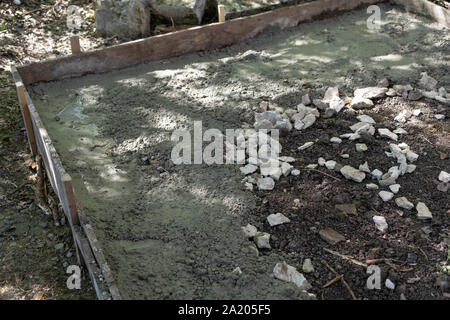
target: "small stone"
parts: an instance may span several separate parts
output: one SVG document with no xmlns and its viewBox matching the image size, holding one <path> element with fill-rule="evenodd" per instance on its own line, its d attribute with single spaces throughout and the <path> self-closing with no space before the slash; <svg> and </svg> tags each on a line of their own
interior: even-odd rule
<svg viewBox="0 0 450 320">
<path fill-rule="evenodd" d="M 339 92 L 338 87 L 329 87 L 326 91 L 324 95 L 324 99 L 321 101 L 327 102 L 327 103 L 333 99 L 333 98 L 338 97 L 339 97 Z"/>
<path fill-rule="evenodd" d="M 314 268 L 312 264 L 311 259 L 307 258 L 308 259 L 305 259 L 303 264 L 302 267 L 302 271 L 306 273 L 310 273 L 314 272 Z"/>
<path fill-rule="evenodd" d="M 436 114 L 435 117 L 437 120 L 441 120 L 445 119 L 445 115 L 441 114 Z"/>
<path fill-rule="evenodd" d="M 56 244 L 54 248 L 58 251 L 61 252 L 64 250 L 64 243 L 59 243 L 57 244 Z"/>
<path fill-rule="evenodd" d="M 321 166 L 324 166 L 326 162 L 327 161 L 323 158 L 321 156 L 318 160 L 318 164 Z"/>
<path fill-rule="evenodd" d="M 425 204 L 426 203 L 420 202 L 416 205 L 416 209 L 418 213 L 417 215 L 419 219 L 423 220 L 428 219 L 432 219 L 432 214 L 431 212 Z"/>
<path fill-rule="evenodd" d="M 329 104 L 329 108 L 335 110 L 337 114 L 338 113 L 344 108 L 345 104 L 345 102 L 341 99 L 338 97 L 334 97 L 334 98 L 330 100 Z"/>
<path fill-rule="evenodd" d="M 389 80 L 386 78 L 384 78 L 377 83 L 377 87 L 381 87 L 385 88 L 389 87 Z"/>
<path fill-rule="evenodd" d="M 319 231 L 319 234 L 322 239 L 333 245 L 346 240 L 346 238 L 342 235 L 333 229 L 329 228 L 327 228 Z"/>
<path fill-rule="evenodd" d="M 254 226 L 250 224 L 247 224 L 247 226 L 241 228 L 243 232 L 245 237 L 249 239 L 255 237 L 257 233 L 257 228 Z"/>
<path fill-rule="evenodd" d="M 264 177 L 266 178 L 262 178 L 258 179 L 257 184 L 259 190 L 265 190 L 269 191 L 274 189 L 275 183 L 275 182 L 272 178 L 268 177 Z"/>
<path fill-rule="evenodd" d="M 300 170 L 296 169 L 295 169 L 291 171 L 291 175 L 294 176 L 299 176 L 300 174 Z"/>
<path fill-rule="evenodd" d="M 395 203 L 401 208 L 408 210 L 410 210 L 415 207 L 414 206 L 413 203 L 412 203 L 405 197 L 400 197 L 395 199 Z"/>
<path fill-rule="evenodd" d="M 394 85 L 393 88 L 397 93 L 398 95 L 403 96 L 404 94 L 408 94 L 409 91 L 413 90 L 413 88 L 412 86 L 408 84 L 409 85 Z"/>
<path fill-rule="evenodd" d="M 369 168 L 367 160 L 365 163 L 359 166 L 359 170 L 367 173 L 371 173 L 370 169 Z"/>
<path fill-rule="evenodd" d="M 281 162 L 281 171 L 283 175 L 284 176 L 286 177 L 287 176 L 292 172 L 293 168 L 293 166 L 288 163 L 283 162 L 282 164 Z"/>
<path fill-rule="evenodd" d="M 348 154 L 343 154 L 342 153 L 341 158 L 347 159 L 351 156 Z"/>
<path fill-rule="evenodd" d="M 310 164 L 305 167 L 307 169 L 317 169 L 318 165 L 319 164 Z"/>
<path fill-rule="evenodd" d="M 407 167 L 406 171 L 407 173 L 411 173 L 415 171 L 416 169 L 416 165 L 410 164 L 408 164 Z"/>
<path fill-rule="evenodd" d="M 295 284 L 300 290 L 308 290 L 312 288 L 312 287 L 308 282 L 304 276 L 300 273 L 293 267 L 289 265 L 285 262 L 281 263 L 277 263 L 274 268 L 273 273 L 275 278 L 286 282 L 290 282 Z"/>
<path fill-rule="evenodd" d="M 324 112 L 323 118 L 327 119 L 330 118 L 331 118 L 337 115 L 337 114 L 336 110 L 331 108 L 327 108 L 326 110 L 325 108 L 325 114 Z"/>
<path fill-rule="evenodd" d="M 390 129 L 383 128 L 382 129 L 378 129 L 378 133 L 379 133 L 381 137 L 386 137 L 392 140 L 396 141 L 398 140 L 398 136 L 394 133 L 389 130 Z"/>
<path fill-rule="evenodd" d="M 421 109 L 414 109 L 412 113 L 413 115 L 417 117 L 422 113 Z"/>
<path fill-rule="evenodd" d="M 298 150 L 304 150 L 310 147 L 315 143 L 313 142 L 306 142 L 306 143 L 299 147 L 298 146 Z"/>
<path fill-rule="evenodd" d="M 258 169 L 259 168 L 255 165 L 251 164 L 248 164 L 243 167 L 240 168 L 241 172 L 246 175 L 251 174 L 257 171 Z"/>
<path fill-rule="evenodd" d="M 253 184 L 249 182 L 245 182 L 244 185 L 246 190 L 253 191 Z"/>
<path fill-rule="evenodd" d="M 295 162 L 295 158 L 287 156 L 282 156 L 278 158 L 280 161 L 290 163 Z"/>
<path fill-rule="evenodd" d="M 254 239 L 257 248 L 262 249 L 271 249 L 270 242 L 270 235 L 271 234 L 258 232 L 255 236 Z"/>
<path fill-rule="evenodd" d="M 409 100 L 414 101 L 420 100 L 423 96 L 421 92 L 418 90 L 413 90 L 409 92 L 408 97 Z"/>
<path fill-rule="evenodd" d="M 387 231 L 388 227 L 388 225 L 384 217 L 382 216 L 375 216 L 374 215 L 373 220 L 378 230 L 384 233 L 385 232 Z"/>
<path fill-rule="evenodd" d="M 390 192 L 386 191 L 380 191 L 379 193 L 380 199 L 381 197 L 383 201 L 386 202 L 390 200 L 394 197 L 394 194 Z"/>
<path fill-rule="evenodd" d="M 437 189 L 438 191 L 443 192 L 447 192 L 449 187 L 449 183 L 446 183 L 442 182 L 438 184 Z"/>
<path fill-rule="evenodd" d="M 349 203 L 347 204 L 337 204 L 335 205 L 335 209 L 345 214 L 350 215 L 355 215 L 357 214 L 357 210 L 354 204 L 353 203 Z M 339 200 L 343 202 L 345 200 L 343 199 L 337 199 L 333 198 L 334 201 Z M 337 195 L 337 197 L 340 197 L 340 195 Z"/>
<path fill-rule="evenodd" d="M 269 224 L 271 227 L 290 222 L 290 219 L 285 216 L 281 213 L 276 213 L 278 214 L 272 214 L 267 217 L 267 220 Z"/>
<path fill-rule="evenodd" d="M 315 115 L 311 114 L 309 114 L 305 116 L 305 118 L 301 121 L 304 123 L 304 127 L 301 129 L 306 129 L 313 125 L 315 123 L 316 119 Z"/>
<path fill-rule="evenodd" d="M 380 170 L 376 169 L 374 170 L 373 170 L 371 174 L 374 178 L 379 179 L 381 178 L 383 174 Z"/>
<path fill-rule="evenodd" d="M 242 273 L 242 269 L 241 271 L 240 267 L 236 267 L 232 272 L 234 274 L 241 275 Z"/>
<path fill-rule="evenodd" d="M 325 163 L 326 168 L 330 170 L 334 170 L 335 166 L 336 166 L 337 162 L 333 160 L 330 160 Z"/>
<path fill-rule="evenodd" d="M 304 104 L 306 106 L 311 104 L 311 100 L 309 94 L 305 94 L 304 96 L 303 94 L 301 101 L 302 99 L 302 104 Z"/>
<path fill-rule="evenodd" d="M 399 191 L 401 186 L 398 184 L 392 184 L 394 185 L 390 185 L 389 188 L 394 194 L 397 194 Z"/>
<path fill-rule="evenodd" d="M 366 184 L 366 188 L 370 190 L 375 190 L 379 189 L 378 185 L 377 185 L 373 183 L 369 183 L 371 184 Z"/>
<path fill-rule="evenodd" d="M 330 142 L 339 144 L 342 143 L 342 139 L 341 139 L 337 137 L 332 137 L 330 140 Z"/>
<path fill-rule="evenodd" d="M 365 173 L 358 170 L 350 166 L 346 165 L 340 171 L 343 176 L 347 179 L 352 180 L 356 182 L 362 182 L 365 178 Z"/>
<path fill-rule="evenodd" d="M 359 152 L 363 152 L 368 150 L 368 148 L 366 144 L 356 144 L 356 151 Z"/>
<path fill-rule="evenodd" d="M 361 115 L 356 118 L 361 122 L 372 124 L 376 124 L 376 123 L 372 117 L 365 115 Z"/>
<path fill-rule="evenodd" d="M 438 81 L 431 77 L 425 72 L 423 74 L 422 72 L 422 77 L 419 82 L 420 85 L 424 88 L 428 90 L 434 90 L 438 83 Z"/>
<path fill-rule="evenodd" d="M 388 289 L 393 290 L 395 289 L 395 285 L 390 279 L 386 279 L 385 284 L 385 285 Z"/>
<path fill-rule="evenodd" d="M 393 131 L 395 134 L 403 134 L 405 135 L 409 133 L 405 130 L 401 128 L 398 128 Z"/>
<path fill-rule="evenodd" d="M 328 104 L 325 102 L 319 99 L 315 99 L 314 98 L 313 103 L 315 107 L 316 105 L 317 109 L 322 110 L 326 110 L 328 108 Z"/>
<path fill-rule="evenodd" d="M 372 87 L 368 87 L 366 88 L 356 89 L 354 92 L 354 96 L 363 98 L 368 99 L 380 98 L 384 97 L 386 93 L 388 90 L 388 88 Z"/>
<path fill-rule="evenodd" d="M 355 109 L 365 109 L 372 108 L 374 105 L 373 101 L 369 99 L 361 97 L 354 97 L 351 102 L 349 106 Z"/>
</svg>

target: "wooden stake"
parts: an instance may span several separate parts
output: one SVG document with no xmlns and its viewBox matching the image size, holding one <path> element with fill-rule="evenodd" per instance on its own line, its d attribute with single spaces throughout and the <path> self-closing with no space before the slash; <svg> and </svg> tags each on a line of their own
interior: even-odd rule
<svg viewBox="0 0 450 320">
<path fill-rule="evenodd" d="M 225 6 L 223 5 L 218 5 L 219 22 L 220 23 L 221 23 L 225 22 Z"/>
<path fill-rule="evenodd" d="M 18 94 L 20 107 L 23 115 L 25 126 L 27 133 L 30 149 L 33 156 L 37 156 L 37 150 L 35 138 L 32 124 L 30 114 L 27 103 L 25 95 L 25 90 L 23 85 L 19 85 L 18 87 L 17 85 L 17 92 Z"/>
<path fill-rule="evenodd" d="M 73 189 L 71 177 L 70 177 L 67 173 L 62 176 L 62 183 L 63 181 L 65 191 L 70 214 L 70 224 L 73 225 L 80 225 L 79 217 L 78 216 L 75 197 Z"/>
<path fill-rule="evenodd" d="M 81 52 L 81 47 L 80 43 L 79 38 L 78 36 L 73 36 L 70 38 L 71 48 L 72 54 L 76 54 Z"/>
</svg>

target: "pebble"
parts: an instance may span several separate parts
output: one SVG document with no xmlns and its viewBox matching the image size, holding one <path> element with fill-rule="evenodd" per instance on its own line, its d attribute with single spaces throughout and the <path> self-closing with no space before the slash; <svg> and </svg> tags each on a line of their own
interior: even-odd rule
<svg viewBox="0 0 450 320">
<path fill-rule="evenodd" d="M 287 156 L 280 156 L 282 157 L 277 158 L 281 161 L 289 163 L 295 162 L 295 158 Z"/>
<path fill-rule="evenodd" d="M 285 262 L 281 263 L 277 263 L 274 268 L 273 273 L 275 278 L 286 282 L 290 282 L 295 284 L 300 290 L 308 290 L 312 288 L 312 287 L 303 275 L 300 273 L 293 267 L 289 265 Z"/>
<path fill-rule="evenodd" d="M 389 188 L 394 194 L 397 194 L 399 191 L 401 186 L 398 184 L 392 184 L 394 185 L 390 185 Z"/>
<path fill-rule="evenodd" d="M 257 233 L 254 238 L 254 239 L 256 246 L 260 249 L 271 249 L 270 242 L 270 234 L 266 233 Z"/>
<path fill-rule="evenodd" d="M 392 132 L 398 135 L 399 134 L 405 134 L 405 135 L 409 133 L 405 130 L 401 128 L 398 128 Z"/>
<path fill-rule="evenodd" d="M 321 166 L 324 166 L 326 162 L 327 161 L 323 158 L 321 156 L 318 160 L 318 164 Z"/>
<path fill-rule="evenodd" d="M 366 184 L 366 188 L 370 190 L 377 190 L 379 189 L 378 185 L 377 185 L 373 183 L 369 183 L 371 184 Z"/>
<path fill-rule="evenodd" d="M 318 165 L 319 164 L 310 164 L 308 165 L 304 168 L 311 169 L 317 169 Z"/>
<path fill-rule="evenodd" d="M 351 156 L 348 154 L 343 154 L 342 153 L 341 158 L 347 159 Z"/>
<path fill-rule="evenodd" d="M 412 113 L 415 117 L 417 117 L 422 113 L 421 109 L 414 109 Z"/>
<path fill-rule="evenodd" d="M 359 121 L 371 124 L 376 124 L 376 123 L 373 118 L 367 115 L 360 115 L 358 116 L 357 117 L 357 118 Z"/>
<path fill-rule="evenodd" d="M 291 171 L 291 175 L 294 176 L 299 176 L 300 174 L 300 170 L 296 169 L 295 169 Z"/>
<path fill-rule="evenodd" d="M 245 175 L 251 174 L 257 171 L 258 169 L 259 168 L 255 165 L 251 164 L 248 164 L 243 167 L 240 168 L 241 172 Z"/>
<path fill-rule="evenodd" d="M 354 97 L 349 105 L 353 108 L 357 109 L 361 109 L 370 108 L 374 106 L 374 104 L 372 100 L 366 98 L 360 97 Z"/>
<path fill-rule="evenodd" d="M 329 104 L 329 108 L 335 110 L 337 114 L 338 113 L 345 107 L 345 102 L 341 99 L 338 97 L 334 97 L 334 98 L 330 100 Z"/>
<path fill-rule="evenodd" d="M 276 213 L 278 214 L 272 214 L 267 217 L 267 220 L 269 224 L 271 227 L 290 222 L 290 219 L 285 216 L 281 213 Z"/>
<path fill-rule="evenodd" d="M 62 252 L 64 249 L 64 243 L 59 243 L 57 244 L 56 244 L 54 248 L 58 251 Z"/>
<path fill-rule="evenodd" d="M 398 139 L 398 135 L 392 132 L 389 129 L 383 128 L 380 129 L 378 129 L 378 133 L 379 133 L 381 137 L 386 137 L 392 140 L 397 141 Z"/>
<path fill-rule="evenodd" d="M 333 245 L 334 245 L 347 239 L 342 235 L 333 229 L 329 228 L 327 228 L 319 231 L 319 236 L 324 240 Z"/>
<path fill-rule="evenodd" d="M 313 142 L 306 142 L 306 143 L 299 147 L 298 146 L 298 150 L 304 150 L 310 147 L 315 143 Z"/>
<path fill-rule="evenodd" d="M 395 289 L 395 285 L 390 279 L 386 279 L 385 284 L 385 285 L 388 289 L 393 290 Z"/>
<path fill-rule="evenodd" d="M 370 169 L 369 168 L 367 160 L 365 163 L 359 166 L 359 170 L 367 173 L 371 173 Z"/>
<path fill-rule="evenodd" d="M 432 219 L 432 214 L 431 212 L 425 204 L 426 203 L 420 202 L 416 205 L 417 214 L 418 218 L 422 220 L 428 219 Z"/>
<path fill-rule="evenodd" d="M 416 165 L 410 164 L 408 164 L 407 167 L 406 171 L 407 173 L 411 173 L 415 171 L 416 169 Z"/>
<path fill-rule="evenodd" d="M 283 175 L 284 176 L 286 177 L 287 176 L 292 172 L 293 168 L 293 166 L 288 163 L 283 162 L 282 164 L 281 162 L 281 171 Z"/>
<path fill-rule="evenodd" d="M 368 99 L 380 98 L 384 97 L 386 93 L 388 90 L 388 88 L 374 87 L 369 87 L 365 88 L 357 89 L 354 92 L 354 96 L 363 98 Z"/>
<path fill-rule="evenodd" d="M 390 200 L 394 197 L 394 194 L 392 192 L 384 191 L 380 191 L 379 193 L 380 199 L 381 197 L 383 201 L 386 202 Z"/>
<path fill-rule="evenodd" d="M 374 215 L 373 220 L 378 230 L 384 233 L 385 232 L 387 231 L 388 227 L 388 225 L 384 217 L 382 216 L 375 216 Z"/>
<path fill-rule="evenodd" d="M 328 87 L 324 95 L 324 97 L 322 101 L 327 102 L 327 103 L 333 99 L 333 98 L 338 97 L 339 97 L 339 92 L 338 87 Z"/>
<path fill-rule="evenodd" d="M 330 160 L 325 163 L 326 168 L 330 170 L 334 170 L 334 169 L 336 166 L 337 162 L 333 160 Z"/>
<path fill-rule="evenodd" d="M 265 177 L 267 178 L 262 178 L 258 179 L 257 184 L 259 190 L 269 190 L 267 191 L 273 190 L 275 185 L 275 181 L 271 178 L 269 177 Z"/>
<path fill-rule="evenodd" d="M 368 148 L 366 144 L 356 144 L 356 151 L 359 152 L 364 152 L 368 150 Z"/>
<path fill-rule="evenodd" d="M 249 239 L 255 237 L 257 233 L 258 232 L 256 227 L 250 224 L 247 224 L 247 226 L 241 228 L 246 238 L 247 237 Z"/>
<path fill-rule="evenodd" d="M 309 114 L 305 116 L 305 118 L 301 121 L 304 123 L 304 127 L 301 129 L 306 129 L 310 127 L 314 124 L 316 120 L 316 116 L 312 114 Z"/>
<path fill-rule="evenodd" d="M 342 143 L 342 139 L 341 139 L 337 137 L 332 137 L 330 140 L 330 142 L 339 144 Z"/>
<path fill-rule="evenodd" d="M 309 94 L 305 94 L 304 96 L 303 94 L 301 101 L 302 101 L 302 105 L 303 104 L 306 106 L 311 104 L 311 100 Z"/>
<path fill-rule="evenodd" d="M 395 199 L 395 203 L 401 208 L 405 209 L 410 210 L 415 207 L 414 206 L 413 203 L 412 203 L 405 197 L 400 197 Z"/>
<path fill-rule="evenodd" d="M 308 259 L 305 259 L 303 264 L 302 267 L 302 271 L 306 273 L 310 273 L 314 272 L 314 268 L 312 264 L 311 259 L 307 258 Z"/>
<path fill-rule="evenodd" d="M 445 183 L 446 183 L 450 182 L 450 174 L 444 171 L 441 171 L 438 177 L 439 181 L 441 181 Z"/>
<path fill-rule="evenodd" d="M 362 182 L 365 178 L 365 173 L 360 171 L 359 170 L 347 165 L 340 169 L 341 174 L 347 179 L 352 180 L 356 182 Z"/>
</svg>

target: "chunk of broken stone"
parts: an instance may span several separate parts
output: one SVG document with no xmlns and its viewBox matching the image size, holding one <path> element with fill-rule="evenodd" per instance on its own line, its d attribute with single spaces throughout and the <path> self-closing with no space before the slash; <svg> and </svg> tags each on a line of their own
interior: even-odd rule
<svg viewBox="0 0 450 320">
<path fill-rule="evenodd" d="M 295 162 L 295 158 L 287 156 L 281 156 L 277 158 L 280 160 L 280 161 L 290 163 Z"/>
<path fill-rule="evenodd" d="M 368 99 L 381 98 L 385 96 L 385 94 L 388 90 L 388 88 L 374 87 L 369 87 L 365 88 L 357 89 L 354 92 L 354 96 L 363 98 Z"/>
<path fill-rule="evenodd" d="M 428 90 L 434 90 L 436 87 L 438 83 L 439 82 L 430 76 L 425 72 L 423 74 L 422 72 L 422 77 L 419 81 L 419 85 L 424 88 Z"/>
<path fill-rule="evenodd" d="M 337 114 L 338 113 L 344 108 L 345 104 L 345 102 L 341 99 L 338 97 L 333 97 L 329 102 L 329 108 L 335 110 Z"/>
<path fill-rule="evenodd" d="M 302 271 L 306 273 L 310 273 L 314 272 L 314 268 L 312 264 L 311 259 L 308 258 L 304 260 L 302 267 Z"/>
<path fill-rule="evenodd" d="M 313 102 L 314 106 L 315 106 L 320 110 L 326 110 L 328 108 L 328 104 L 325 102 L 319 99 L 314 99 Z"/>
<path fill-rule="evenodd" d="M 250 164 L 248 164 L 240 168 L 241 172 L 246 175 L 251 174 L 257 171 L 258 167 L 256 165 Z"/>
<path fill-rule="evenodd" d="M 307 114 L 303 120 L 301 121 L 304 123 L 303 130 L 308 128 L 312 126 L 314 124 L 316 120 L 316 116 L 312 114 Z"/>
<path fill-rule="evenodd" d="M 366 188 L 370 190 L 375 190 L 379 189 L 378 185 L 377 185 L 373 183 L 369 183 L 371 184 L 366 184 Z"/>
<path fill-rule="evenodd" d="M 356 182 L 362 182 L 365 178 L 365 173 L 361 171 L 350 166 L 347 165 L 340 169 L 341 174 L 347 179 L 352 180 Z"/>
<path fill-rule="evenodd" d="M 359 170 L 367 173 L 371 173 L 370 169 L 369 168 L 367 160 L 365 163 L 359 166 Z"/>
<path fill-rule="evenodd" d="M 351 102 L 350 105 L 352 108 L 359 109 L 372 108 L 374 105 L 374 103 L 369 99 L 361 97 L 354 97 Z"/>
<path fill-rule="evenodd" d="M 296 169 L 295 169 L 291 171 L 291 175 L 294 176 L 299 176 L 300 174 L 300 170 Z"/>
<path fill-rule="evenodd" d="M 318 164 L 310 164 L 306 166 L 306 169 L 316 169 L 318 166 Z"/>
<path fill-rule="evenodd" d="M 428 219 L 432 219 L 432 214 L 431 212 L 425 204 L 426 203 L 420 202 L 416 205 L 417 214 L 418 218 L 422 220 Z"/>
<path fill-rule="evenodd" d="M 330 170 L 334 170 L 334 169 L 336 166 L 337 162 L 333 160 L 330 160 L 325 162 L 325 167 Z"/>
<path fill-rule="evenodd" d="M 281 171 L 283 175 L 283 176 L 287 177 L 291 172 L 293 170 L 293 166 L 288 163 L 283 162 L 282 164 L 281 162 Z"/>
<path fill-rule="evenodd" d="M 399 191 L 401 186 L 399 185 L 401 184 L 392 184 L 394 185 L 390 185 L 389 188 L 394 194 L 397 194 Z"/>
<path fill-rule="evenodd" d="M 256 236 L 257 232 L 257 228 L 254 226 L 250 224 L 247 224 L 247 226 L 241 228 L 243 232 L 245 237 L 250 238 L 252 238 Z"/>
<path fill-rule="evenodd" d="M 276 213 L 278 214 L 272 214 L 267 217 L 267 220 L 270 226 L 276 226 L 282 224 L 291 222 L 290 221 L 290 219 L 285 216 L 281 213 Z"/>
<path fill-rule="evenodd" d="M 397 142 L 398 138 L 397 134 L 394 133 L 389 130 L 390 129 L 384 128 L 380 128 L 379 130 L 378 128 L 378 133 L 379 133 L 381 137 L 386 137 Z"/>
<path fill-rule="evenodd" d="M 366 144 L 356 144 L 356 151 L 359 152 L 363 152 L 368 150 L 368 148 Z"/>
<path fill-rule="evenodd" d="M 304 96 L 303 94 L 301 101 L 302 101 L 302 105 L 303 104 L 306 106 L 311 104 L 311 100 L 309 94 L 305 94 Z"/>
<path fill-rule="evenodd" d="M 327 108 L 324 113 L 323 118 L 327 119 L 330 118 L 334 117 L 336 114 L 337 116 L 337 114 L 336 110 L 331 108 Z"/>
<path fill-rule="evenodd" d="M 299 289 L 304 290 L 308 290 L 312 288 L 312 287 L 308 282 L 304 276 L 300 273 L 293 267 L 289 265 L 285 262 L 281 263 L 277 263 L 274 268 L 273 273 L 275 278 L 286 282 L 290 282 L 295 284 Z"/>
<path fill-rule="evenodd" d="M 445 183 L 446 183 L 450 182 L 450 174 L 444 171 L 441 171 L 438 177 L 439 181 L 441 181 Z"/>
<path fill-rule="evenodd" d="M 385 202 L 389 201 L 390 200 L 394 197 L 394 194 L 392 192 L 384 191 L 380 191 L 379 194 L 380 198 Z"/>
<path fill-rule="evenodd" d="M 374 169 L 371 174 L 374 178 L 379 179 L 381 178 L 383 174 L 380 170 L 376 169 Z"/>
<path fill-rule="evenodd" d="M 395 199 L 395 203 L 401 208 L 408 210 L 410 210 L 415 207 L 414 206 L 413 203 L 412 203 L 405 197 L 400 197 Z"/>
<path fill-rule="evenodd" d="M 357 119 L 361 122 L 372 124 L 376 124 L 375 120 L 371 117 L 366 115 L 360 115 L 356 117 L 358 118 Z"/>
<path fill-rule="evenodd" d="M 298 146 L 298 150 L 304 150 L 310 147 L 315 143 L 313 142 L 306 142 L 306 143 L 299 147 Z"/>
<path fill-rule="evenodd" d="M 402 128 L 398 128 L 393 131 L 395 134 L 408 134 L 408 132 Z"/>
<path fill-rule="evenodd" d="M 318 159 L 318 163 L 320 166 L 324 166 L 326 162 L 326 161 L 323 157 L 319 157 Z"/>
<path fill-rule="evenodd" d="M 256 245 L 259 249 L 271 249 L 270 242 L 270 234 L 266 233 L 258 232 L 254 237 L 254 241 Z"/>
<path fill-rule="evenodd" d="M 261 178 L 257 180 L 257 185 L 259 190 L 264 190 L 268 191 L 273 190 L 275 185 L 275 181 L 272 178 L 268 177 L 264 177 L 266 178 Z"/>
<path fill-rule="evenodd" d="M 346 238 L 342 235 L 333 229 L 329 228 L 327 228 L 319 231 L 319 234 L 322 239 L 333 245 L 346 240 Z"/>
<path fill-rule="evenodd" d="M 395 285 L 391 280 L 387 278 L 385 281 L 385 285 L 388 289 L 393 290 L 395 289 Z"/>
<path fill-rule="evenodd" d="M 394 85 L 393 88 L 398 94 L 402 96 L 406 94 L 408 94 L 409 91 L 413 90 L 413 88 L 412 86 L 408 84 L 409 85 Z"/>
<path fill-rule="evenodd" d="M 342 139 L 341 139 L 337 137 L 332 137 L 330 140 L 330 142 L 339 144 L 342 143 Z"/>
<path fill-rule="evenodd" d="M 374 216 L 373 219 L 374 222 L 376 227 L 379 231 L 383 232 L 383 233 L 387 231 L 388 227 L 388 225 L 385 218 L 382 216 Z"/>
<path fill-rule="evenodd" d="M 326 91 L 324 95 L 324 97 L 322 101 L 326 102 L 326 103 L 330 102 L 333 98 L 338 97 L 339 97 L 339 92 L 338 87 L 329 87 Z"/>
</svg>

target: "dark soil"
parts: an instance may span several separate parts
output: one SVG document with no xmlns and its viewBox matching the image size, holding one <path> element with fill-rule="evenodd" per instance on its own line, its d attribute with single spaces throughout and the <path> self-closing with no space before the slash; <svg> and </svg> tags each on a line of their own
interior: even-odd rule
<svg viewBox="0 0 450 320">
<path fill-rule="evenodd" d="M 443 299 L 443 291 L 436 284 L 436 280 L 442 276 L 435 265 L 444 263 L 448 258 L 447 248 L 450 243 L 449 207 L 448 194 L 437 190 L 439 171 L 450 169 L 448 156 L 442 160 L 450 151 L 449 120 L 439 121 L 434 118 L 434 110 L 449 116 L 448 108 L 430 101 L 410 102 L 396 97 L 379 100 L 373 110 L 340 113 L 337 119 L 321 119 L 314 125 L 321 129 L 291 134 L 282 141 L 284 155 L 300 157 L 294 166 L 301 170 L 301 176 L 282 178 L 272 193 L 258 192 L 260 200 L 258 212 L 248 216 L 249 220 L 273 235 L 271 242 L 272 247 L 298 257 L 300 266 L 305 258 L 311 258 L 316 271 L 307 277 L 313 286 L 312 292 L 322 299 L 352 299 L 349 293 L 340 281 L 323 290 L 322 285 L 336 277 L 320 261 L 325 261 L 343 276 L 358 298 L 371 299 L 399 299 L 402 293 L 409 299 Z M 307 141 L 325 140 L 325 135 L 332 137 L 351 132 L 347 127 L 356 122 L 357 113 L 370 115 L 377 121 L 376 128 L 388 128 L 393 130 L 399 126 L 392 119 L 404 108 L 411 110 L 420 108 L 424 114 L 403 126 L 409 133 L 400 139 L 421 157 L 415 162 L 417 169 L 413 173 L 404 175 L 397 181 L 401 186 L 398 196 L 406 196 L 413 204 L 423 200 L 433 213 L 432 222 L 420 221 L 416 216 L 416 210 L 400 210 L 393 200 L 384 203 L 378 195 L 379 190 L 366 190 L 365 185 L 370 179 L 357 183 L 346 180 L 339 172 L 333 172 L 321 166 L 317 169 L 340 180 L 334 179 L 322 173 L 303 169 L 307 164 L 316 163 L 319 156 L 328 160 L 334 160 L 343 165 L 350 165 L 357 168 L 367 160 L 372 171 L 376 168 L 384 172 L 392 166 L 396 165 L 392 158 L 388 158 L 383 151 L 387 151 L 387 141 L 379 137 L 368 144 L 369 150 L 363 153 L 355 152 L 355 143 L 344 139 L 341 145 L 319 143 L 297 155 L 295 150 Z M 326 247 L 364 263 L 369 259 L 389 259 L 384 262 L 375 263 L 382 269 L 382 290 L 368 290 L 365 285 L 369 276 L 364 268 L 324 251 Z M 347 241 L 332 246 L 323 240 L 317 232 L 326 228 L 332 228 L 346 237 Z M 267 215 L 280 211 L 291 219 L 291 223 L 270 228 L 266 220 Z M 384 216 L 390 226 L 386 235 L 377 230 L 372 219 L 376 215 Z M 357 215 L 343 213 L 335 209 L 335 204 L 355 204 Z M 387 277 L 395 283 L 396 289 L 392 292 L 383 285 Z M 349 159 L 338 158 L 342 150 L 350 155 Z M 416 282 L 411 284 L 406 281 L 411 278 L 421 278 Z M 432 233 L 426 234 L 422 228 L 429 228 Z"/>
</svg>

